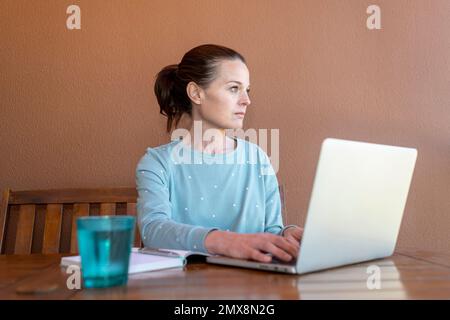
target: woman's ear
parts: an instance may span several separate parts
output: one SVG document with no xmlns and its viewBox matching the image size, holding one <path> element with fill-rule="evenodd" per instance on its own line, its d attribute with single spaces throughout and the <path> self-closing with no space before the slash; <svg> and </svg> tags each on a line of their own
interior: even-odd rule
<svg viewBox="0 0 450 320">
<path fill-rule="evenodd" d="M 202 90 L 195 82 L 191 81 L 192 82 L 189 82 L 186 88 L 186 91 L 189 98 L 194 104 L 200 105 L 202 100 Z"/>
</svg>

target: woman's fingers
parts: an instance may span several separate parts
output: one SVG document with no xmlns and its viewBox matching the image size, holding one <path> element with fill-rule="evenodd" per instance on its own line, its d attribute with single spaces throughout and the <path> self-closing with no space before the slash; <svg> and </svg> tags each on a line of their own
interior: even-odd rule
<svg viewBox="0 0 450 320">
<path fill-rule="evenodd" d="M 264 250 L 273 255 L 279 259 L 287 262 L 292 260 L 292 255 L 281 249 L 272 243 L 268 242 L 266 242 L 263 249 Z"/>
<path fill-rule="evenodd" d="M 287 240 L 285 237 L 279 236 L 274 235 L 273 241 L 272 242 L 278 247 L 285 251 L 293 257 L 297 257 L 298 253 L 298 247 L 294 244 Z"/>
<path fill-rule="evenodd" d="M 300 241 L 302 237 L 303 233 L 303 229 L 298 227 L 294 227 L 291 233 L 291 235 L 298 241 Z"/>
<path fill-rule="evenodd" d="M 256 261 L 268 263 L 271 262 L 272 257 L 268 255 L 263 253 L 258 250 L 254 249 L 252 249 L 249 254 L 249 258 Z"/>
<path fill-rule="evenodd" d="M 293 237 L 289 235 L 290 236 L 285 237 L 286 240 L 290 242 L 293 246 L 295 246 L 297 253 L 299 249 L 299 241 Z"/>
</svg>

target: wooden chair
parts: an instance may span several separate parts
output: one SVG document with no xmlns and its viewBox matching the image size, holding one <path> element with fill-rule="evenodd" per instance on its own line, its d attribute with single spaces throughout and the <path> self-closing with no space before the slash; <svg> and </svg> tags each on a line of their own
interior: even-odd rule
<svg viewBox="0 0 450 320">
<path fill-rule="evenodd" d="M 62 253 L 77 253 L 76 218 L 83 216 L 108 215 L 136 215 L 136 207 L 137 193 L 135 188 L 123 188 L 85 189 L 70 189 L 27 191 L 13 191 L 6 189 L 3 193 L 3 199 L 0 205 L 0 254 Z M 285 197 L 286 193 L 284 185 L 280 185 L 279 188 L 281 200 L 283 219 L 285 223 L 287 218 Z M 142 243 L 137 225 L 135 229 L 135 247 L 141 247 Z"/>
<path fill-rule="evenodd" d="M 62 253 L 77 253 L 76 218 L 83 216 L 108 215 L 136 215 L 136 205 L 137 193 L 135 188 L 110 188 L 106 189 L 71 189 L 28 191 L 12 191 L 8 189 L 3 192 L 3 198 L 0 208 L 0 254 Z M 141 247 L 141 240 L 139 232 L 136 224 L 134 246 Z"/>
</svg>

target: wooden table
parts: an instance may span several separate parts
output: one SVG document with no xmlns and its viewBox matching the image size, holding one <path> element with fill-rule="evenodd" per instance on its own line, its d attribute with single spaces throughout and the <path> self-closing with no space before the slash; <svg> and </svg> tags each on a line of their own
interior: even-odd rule
<svg viewBox="0 0 450 320">
<path fill-rule="evenodd" d="M 45 255 L 41 254 L 0 256 L 0 299 L 450 299 L 450 255 L 416 250 L 403 250 L 388 258 L 299 276 L 282 274 L 199 263 L 190 264 L 184 269 L 170 269 L 131 275 L 127 286 L 102 289 L 91 289 L 71 290 L 67 288 L 66 281 L 70 275 L 66 273 L 66 269 L 59 266 L 61 255 Z M 369 276 L 367 272 L 370 265 L 376 265 L 380 267 L 381 289 L 368 289 L 367 282 Z"/>
</svg>

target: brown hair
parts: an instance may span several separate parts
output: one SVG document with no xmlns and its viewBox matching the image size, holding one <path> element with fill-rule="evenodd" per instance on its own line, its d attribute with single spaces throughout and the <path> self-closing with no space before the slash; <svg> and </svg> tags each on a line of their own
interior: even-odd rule
<svg viewBox="0 0 450 320">
<path fill-rule="evenodd" d="M 186 89 L 188 83 L 192 81 L 201 87 L 206 89 L 215 78 L 217 65 L 223 60 L 231 60 L 238 59 L 245 63 L 244 57 L 234 50 L 226 47 L 212 44 L 206 44 L 194 48 L 185 53 L 180 63 L 166 66 L 157 74 L 155 83 L 154 90 L 160 109 L 160 114 L 167 116 L 167 132 L 171 131 L 173 125 L 177 126 L 183 114 L 186 113 L 192 116 L 192 108 L 191 101 L 187 94 Z"/>
</svg>

